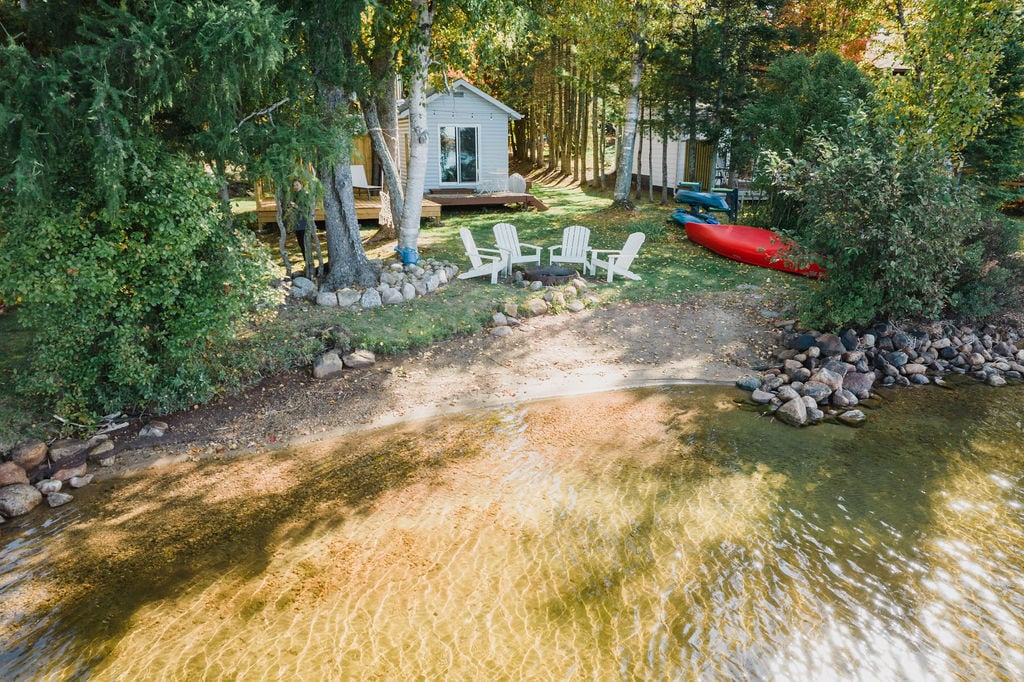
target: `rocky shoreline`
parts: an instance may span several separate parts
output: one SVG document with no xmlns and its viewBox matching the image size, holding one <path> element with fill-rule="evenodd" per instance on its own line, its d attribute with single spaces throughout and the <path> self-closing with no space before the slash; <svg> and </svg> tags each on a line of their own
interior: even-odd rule
<svg viewBox="0 0 1024 682">
<path fill-rule="evenodd" d="M 871 400 L 875 386 L 889 387 L 934 384 L 945 385 L 944 377 L 952 374 L 972 377 L 993 387 L 1024 379 L 1024 347 L 1020 347 L 1021 335 L 1017 330 L 1001 330 L 989 324 L 980 328 L 948 323 L 935 323 L 923 328 L 904 330 L 889 324 L 877 325 L 861 333 L 849 328 L 838 335 L 813 331 L 790 334 L 775 357 L 776 363 L 755 375 L 746 375 L 737 380 L 736 386 L 751 392 L 750 401 L 772 412 L 783 423 L 795 426 L 819 424 L 830 418 L 854 426 L 862 424 L 866 419 L 864 412 L 856 407 L 862 401 Z"/>
</svg>

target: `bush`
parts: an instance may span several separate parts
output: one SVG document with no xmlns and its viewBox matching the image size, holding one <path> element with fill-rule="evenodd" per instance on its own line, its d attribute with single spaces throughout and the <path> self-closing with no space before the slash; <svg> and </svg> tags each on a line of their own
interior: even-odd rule
<svg viewBox="0 0 1024 682">
<path fill-rule="evenodd" d="M 7 230 L 0 239 L 0 298 L 17 301 L 21 321 L 35 333 L 35 352 L 30 371 L 20 382 L 21 388 L 67 414 L 137 408 L 173 409 L 208 399 L 225 376 L 223 353 L 245 315 L 256 308 L 270 274 L 269 264 L 246 230 L 230 228 L 216 200 L 216 184 L 195 164 L 170 154 L 137 164 L 128 172 L 124 190 L 125 200 L 116 212 L 101 210 L 79 198 L 75 203 L 55 197 L 43 215 L 27 216 L 12 206 Z"/>
<path fill-rule="evenodd" d="M 895 135 L 858 121 L 836 142 L 824 137 L 817 138 L 808 159 L 771 157 L 771 171 L 778 189 L 797 203 L 799 219 L 792 230 L 781 230 L 802 245 L 805 257 L 819 259 L 828 269 L 828 277 L 810 292 L 804 319 L 828 327 L 902 317 L 934 317 L 946 313 L 979 314 L 979 306 L 990 308 L 1007 277 L 1000 263 L 1011 250 L 1006 225 L 979 206 L 973 189 L 958 182 L 946 169 L 945 158 L 931 147 L 900 145 Z"/>
</svg>

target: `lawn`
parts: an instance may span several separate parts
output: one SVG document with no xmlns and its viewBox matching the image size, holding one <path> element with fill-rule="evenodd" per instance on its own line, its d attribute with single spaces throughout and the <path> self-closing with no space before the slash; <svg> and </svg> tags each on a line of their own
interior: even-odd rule
<svg viewBox="0 0 1024 682">
<path fill-rule="evenodd" d="M 591 290 L 602 304 L 641 302 L 681 303 L 697 292 L 731 290 L 740 285 L 766 286 L 775 291 L 809 285 L 804 278 L 743 265 L 714 255 L 688 241 L 680 225 L 666 220 L 672 209 L 645 203 L 633 215 L 610 210 L 608 197 L 573 189 L 535 187 L 535 192 L 551 209 L 545 212 L 509 210 L 446 210 L 442 225 L 425 222 L 418 245 L 421 257 L 446 260 L 465 268 L 467 264 L 458 232 L 462 226 L 471 230 L 479 246 L 493 245 L 491 229 L 495 222 L 511 222 L 517 226 L 521 240 L 547 247 L 560 242 L 562 227 L 579 223 L 592 229 L 591 245 L 597 248 L 620 248 L 630 232 L 641 231 L 648 236 L 632 269 L 644 278 L 638 283 L 617 278 L 612 284 L 591 280 Z M 302 366 L 327 347 L 365 347 L 382 354 L 397 354 L 459 335 L 479 333 L 506 303 L 525 301 L 531 293 L 504 283 L 492 286 L 486 278 L 456 280 L 432 295 L 405 305 L 362 311 L 352 311 L 290 303 L 246 328 L 229 359 L 229 379 L 220 392 L 225 395 L 282 369 Z M 52 435 L 58 427 L 43 408 L 8 395 L 0 398 L 0 433 Z M 18 327 L 16 314 L 0 315 L 0 370 L 7 386 L 15 383 L 17 370 L 24 367 L 31 347 L 31 333 Z M 275 229 L 258 235 L 284 275 Z M 376 247 L 367 252 L 371 258 L 394 258 L 394 242 Z M 301 262 L 293 238 L 288 239 L 291 260 Z M 367 224 L 364 239 L 375 233 L 375 227 Z"/>
</svg>

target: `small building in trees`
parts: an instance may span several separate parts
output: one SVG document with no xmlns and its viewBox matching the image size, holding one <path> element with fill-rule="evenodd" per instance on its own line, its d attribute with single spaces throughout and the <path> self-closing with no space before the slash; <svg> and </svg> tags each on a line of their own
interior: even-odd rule
<svg viewBox="0 0 1024 682">
<path fill-rule="evenodd" d="M 429 141 L 425 188 L 432 193 L 442 193 L 446 191 L 467 192 L 500 192 L 508 190 L 509 164 L 509 121 L 521 120 L 522 115 L 460 77 L 446 89 L 430 91 L 426 100 Z M 399 129 L 402 140 L 400 147 L 403 156 L 398 165 L 404 170 L 407 159 L 409 132 L 407 107 L 399 110 Z"/>
<path fill-rule="evenodd" d="M 648 125 L 642 124 L 638 130 L 637 142 L 634 148 L 633 171 L 634 181 L 639 178 L 645 188 L 652 184 L 656 189 L 664 186 L 666 181 L 670 191 L 675 189 L 679 182 L 700 182 L 703 190 L 708 192 L 712 187 L 728 185 L 728 158 L 711 143 L 703 140 L 691 141 L 683 131 L 664 142 L 662 136 Z M 663 171 L 667 166 L 667 177 Z"/>
</svg>

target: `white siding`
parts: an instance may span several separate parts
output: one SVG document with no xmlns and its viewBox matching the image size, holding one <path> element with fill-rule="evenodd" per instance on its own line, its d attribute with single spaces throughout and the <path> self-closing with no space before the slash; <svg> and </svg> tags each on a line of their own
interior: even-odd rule
<svg viewBox="0 0 1024 682">
<path fill-rule="evenodd" d="M 508 114 L 469 91 L 455 90 L 460 96 L 453 96 L 447 93 L 439 95 L 428 104 L 429 153 L 425 182 L 425 188 L 463 188 L 484 191 L 506 190 L 508 174 Z M 446 183 L 442 185 L 440 179 L 440 148 L 439 131 L 441 125 L 454 125 L 462 127 L 476 127 L 478 131 L 478 182 L 463 184 Z"/>
<path fill-rule="evenodd" d="M 634 148 L 633 175 L 651 176 L 653 185 L 659 187 L 663 186 L 662 167 L 662 140 L 657 133 L 650 135 L 645 134 L 641 151 L 638 137 L 638 143 Z M 680 179 L 684 177 L 685 153 L 687 141 L 683 139 L 669 138 L 667 156 L 668 177 L 670 190 L 674 189 Z M 653 168 L 648 167 L 649 159 Z"/>
</svg>

